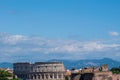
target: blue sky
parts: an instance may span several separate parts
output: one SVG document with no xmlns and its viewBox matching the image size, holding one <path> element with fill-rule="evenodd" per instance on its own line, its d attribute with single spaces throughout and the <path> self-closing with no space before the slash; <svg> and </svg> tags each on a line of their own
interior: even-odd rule
<svg viewBox="0 0 120 80">
<path fill-rule="evenodd" d="M 17 60 L 19 61 L 24 59 L 25 60 L 30 60 L 31 56 L 35 55 L 37 56 L 33 57 L 37 59 L 38 56 L 43 56 L 43 61 L 45 56 L 50 56 L 51 54 L 55 56 L 51 57 L 47 59 L 52 59 L 58 57 L 60 57 L 60 59 L 71 59 L 73 55 L 75 59 L 80 59 L 87 58 L 84 54 L 84 53 L 90 56 L 90 58 L 100 58 L 107 57 L 119 60 L 120 55 L 119 50 L 120 50 L 119 46 L 119 42 L 120 36 L 119 37 L 120 29 L 120 22 L 119 24 L 120 18 L 120 1 L 118 0 L 65 0 L 0 0 L 0 30 L 1 34 L 0 35 L 1 37 L 0 42 L 1 46 L 5 45 L 4 46 L 3 48 L 0 52 L 1 56 L 1 61 L 5 61 L 5 59 L 11 57 L 9 58 L 19 57 L 10 61 L 14 61 Z M 23 50 L 20 54 L 19 50 L 12 53 L 9 50 L 15 50 L 20 49 L 21 51 L 24 47 L 25 51 Z M 36 52 L 32 51 L 29 52 L 29 49 L 35 49 L 41 49 Z M 38 45 L 36 44 L 37 42 L 43 44 L 44 42 L 44 45 Z M 66 48 L 65 50 L 60 48 L 64 47 L 63 46 Z M 57 42 L 61 43 L 57 46 Z M 102 56 L 102 55 L 106 53 L 106 56 Z M 67 47 L 70 45 L 71 43 L 71 47 Z M 117 56 L 112 56 L 115 54 Z M 30 46 L 34 46 L 35 47 L 30 47 Z M 6 52 L 6 49 L 9 51 Z M 26 41 L 30 41 L 29 43 Z M 92 49 L 89 48 L 92 47 Z M 13 49 L 16 48 L 18 49 Z M 100 51 L 103 50 L 102 52 Z M 22 59 L 19 58 L 21 57 Z"/>
</svg>

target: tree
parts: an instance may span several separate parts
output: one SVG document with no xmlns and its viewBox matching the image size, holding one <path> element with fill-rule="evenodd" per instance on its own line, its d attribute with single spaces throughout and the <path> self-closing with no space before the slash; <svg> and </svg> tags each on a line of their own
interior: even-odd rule
<svg viewBox="0 0 120 80">
<path fill-rule="evenodd" d="M 120 68 L 112 68 L 111 70 L 113 74 L 120 74 Z"/>
<path fill-rule="evenodd" d="M 7 71 L 3 70 L 0 70 L 0 80 L 10 80 L 6 77 L 12 77 L 12 74 Z"/>
<path fill-rule="evenodd" d="M 0 70 L 0 80 L 21 80 L 17 78 L 18 79 L 8 79 L 8 77 L 13 77 L 13 75 L 7 71 L 3 70 Z"/>
<path fill-rule="evenodd" d="M 69 76 L 65 76 L 65 80 L 69 80 Z"/>
<path fill-rule="evenodd" d="M 18 78 L 14 78 L 16 79 L 9 79 L 12 80 L 22 80 Z"/>
</svg>

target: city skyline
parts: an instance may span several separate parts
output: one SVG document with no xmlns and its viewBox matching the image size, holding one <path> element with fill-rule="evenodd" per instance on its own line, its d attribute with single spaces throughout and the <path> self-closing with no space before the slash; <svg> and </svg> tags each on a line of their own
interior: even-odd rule
<svg viewBox="0 0 120 80">
<path fill-rule="evenodd" d="M 119 56 L 120 58 L 120 22 L 119 24 L 120 18 L 120 4 L 119 6 L 120 1 L 118 0 L 115 1 L 111 0 L 74 0 L 76 1 L 70 0 L 48 0 L 44 1 L 36 0 L 37 1 L 29 0 L 19 0 L 21 1 L 13 0 L 1 0 L 0 3 L 0 56 L 0 61 L 12 61 L 10 62 L 19 61 L 31 61 L 31 59 L 34 61 L 38 60 L 61 59 L 70 59 L 74 60 L 83 59 L 94 59 L 105 58 L 105 57 L 114 59 L 120 61 Z"/>
</svg>

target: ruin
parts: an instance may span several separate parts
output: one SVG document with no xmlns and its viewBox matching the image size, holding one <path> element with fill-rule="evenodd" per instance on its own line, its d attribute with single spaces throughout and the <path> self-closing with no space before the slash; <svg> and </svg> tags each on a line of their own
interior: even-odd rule
<svg viewBox="0 0 120 80">
<path fill-rule="evenodd" d="M 113 74 L 111 70 L 110 72 L 107 64 L 105 64 L 100 67 L 92 67 L 84 68 L 78 72 L 77 70 L 77 72 L 73 71 L 71 74 L 71 80 L 120 80 L 120 74 Z"/>
<path fill-rule="evenodd" d="M 65 76 L 64 78 L 65 72 L 65 68 L 63 63 L 61 62 L 37 62 L 33 64 L 27 63 L 14 63 L 14 73 L 17 77 L 22 79 L 25 80 L 65 80 Z"/>
</svg>

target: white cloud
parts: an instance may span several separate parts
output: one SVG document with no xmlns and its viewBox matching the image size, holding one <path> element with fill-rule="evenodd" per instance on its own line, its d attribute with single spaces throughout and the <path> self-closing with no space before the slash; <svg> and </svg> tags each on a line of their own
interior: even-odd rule
<svg viewBox="0 0 120 80">
<path fill-rule="evenodd" d="M 112 36 L 119 36 L 119 33 L 114 31 L 112 31 L 108 33 Z"/>
<path fill-rule="evenodd" d="M 108 43 L 108 41 L 88 41 L 70 40 L 71 39 L 66 40 L 50 39 L 42 38 L 38 36 L 32 36 L 16 35 L 6 34 L 0 33 L 0 55 L 4 58 L 8 58 L 8 55 L 14 59 L 15 60 L 19 60 L 20 55 L 22 59 L 24 58 L 28 60 L 29 58 L 30 60 L 32 56 L 35 59 L 40 56 L 40 58 L 47 59 L 52 58 L 56 58 L 56 56 L 61 56 L 64 58 L 79 58 L 79 56 L 82 57 L 87 58 L 87 56 L 91 57 L 95 57 L 96 55 L 98 56 L 102 56 L 105 52 L 109 58 L 109 56 L 111 56 L 115 55 L 110 52 L 118 53 L 118 52 L 120 49 L 120 45 L 119 40 L 117 44 L 117 42 L 112 41 Z M 2 59 L 1 57 L 0 61 Z M 90 56 L 91 55 L 93 56 Z"/>
</svg>

